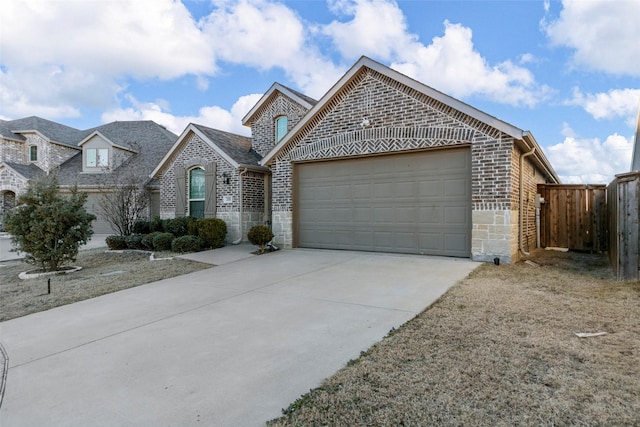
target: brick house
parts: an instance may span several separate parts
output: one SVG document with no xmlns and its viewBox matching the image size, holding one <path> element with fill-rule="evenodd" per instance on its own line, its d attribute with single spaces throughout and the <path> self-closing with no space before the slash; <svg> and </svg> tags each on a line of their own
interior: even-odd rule
<svg viewBox="0 0 640 427">
<path fill-rule="evenodd" d="M 520 254 L 535 246 L 535 197 L 537 183 L 559 183 L 557 175 L 532 135 L 363 56 L 259 162 L 272 170 L 272 226 L 277 242 L 287 247 L 314 247 L 457 256 L 483 261 L 499 258 L 504 262 L 516 260 Z"/>
<path fill-rule="evenodd" d="M 111 226 L 100 217 L 97 202 L 99 197 L 117 186 L 120 178 L 133 171 L 141 178 L 152 194 L 151 215 L 159 210 L 159 188 L 147 177 L 178 136 L 152 121 L 123 121 L 110 123 L 86 130 L 80 130 L 37 117 L 29 117 L 10 121 L 0 120 L 0 214 L 14 206 L 16 198 L 27 188 L 28 182 L 42 174 L 48 174 L 55 171 L 62 191 L 76 185 L 78 189 L 88 194 L 87 210 L 99 218 L 92 224 L 95 233 L 112 233 Z"/>
<path fill-rule="evenodd" d="M 227 220 L 230 240 L 239 242 L 253 224 L 270 223 L 277 243 L 285 247 L 301 247 L 343 249 L 468 257 L 482 262 L 498 258 L 508 263 L 535 246 L 535 196 L 538 183 L 559 183 L 559 179 L 531 133 L 504 122 L 363 56 L 318 102 L 276 82 L 242 120 L 244 125 L 251 127 L 252 138 L 241 137 L 197 125 L 189 125 L 152 174 L 161 184 L 161 217 L 191 214 L 192 208 L 204 210 L 203 216 L 216 216 Z"/>
<path fill-rule="evenodd" d="M 227 224 L 227 242 L 240 242 L 253 225 L 270 223 L 271 212 L 270 208 L 270 169 L 260 165 L 260 159 L 274 146 L 277 139 L 283 137 L 304 115 L 316 101 L 275 82 L 243 120 L 243 124 L 252 128 L 252 138 L 221 131 L 197 124 L 189 124 L 152 173 L 152 177 L 160 183 L 160 218 L 170 218 L 184 216 L 222 218 Z"/>
</svg>

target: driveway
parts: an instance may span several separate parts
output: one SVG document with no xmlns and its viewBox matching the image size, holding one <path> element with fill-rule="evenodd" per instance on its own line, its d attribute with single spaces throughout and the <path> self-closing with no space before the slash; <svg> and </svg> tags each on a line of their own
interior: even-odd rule
<svg viewBox="0 0 640 427">
<path fill-rule="evenodd" d="M 187 426 L 256 426 L 280 415 L 282 409 L 332 374 L 395 328 L 412 318 L 480 264 L 463 259 L 321 250 L 288 250 L 242 259 L 231 257 L 228 264 L 0 323 L 0 338 L 9 356 L 9 369 L 0 419 L 1 426 Z"/>
</svg>

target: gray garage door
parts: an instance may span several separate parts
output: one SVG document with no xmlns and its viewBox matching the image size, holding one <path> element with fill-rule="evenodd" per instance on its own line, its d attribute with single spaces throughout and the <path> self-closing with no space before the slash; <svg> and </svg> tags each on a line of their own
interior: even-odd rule
<svg viewBox="0 0 640 427">
<path fill-rule="evenodd" d="M 299 164 L 295 165 L 295 238 L 299 247 L 341 249 L 469 257 L 471 238 L 471 156 L 468 148 L 431 151 Z"/>
<path fill-rule="evenodd" d="M 111 228 L 110 224 L 108 223 L 102 218 L 98 204 L 101 195 L 97 193 L 89 193 L 85 207 L 87 211 L 93 214 L 98 218 L 92 223 L 92 227 L 95 234 L 116 234 Z"/>
</svg>

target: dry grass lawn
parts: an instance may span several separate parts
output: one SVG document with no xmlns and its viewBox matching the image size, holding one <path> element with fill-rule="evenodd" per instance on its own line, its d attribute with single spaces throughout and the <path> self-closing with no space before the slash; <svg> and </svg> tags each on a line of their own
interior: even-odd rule
<svg viewBox="0 0 640 427">
<path fill-rule="evenodd" d="M 504 426 L 523 425 L 640 426 L 640 283 L 619 283 L 614 281 L 606 257 L 599 255 L 538 251 L 531 257 L 540 267 L 519 263 L 512 265 L 484 264 L 454 287 L 431 307 L 381 341 L 326 381 L 284 410 L 284 416 L 268 423 L 273 426 L 382 426 L 471 425 Z M 603 337 L 577 338 L 577 332 L 608 332 Z"/>
<path fill-rule="evenodd" d="M 23 280 L 18 278 L 18 273 L 35 269 L 35 267 L 20 261 L 9 261 L 0 263 L 0 321 L 7 320 L 105 294 L 167 278 L 176 276 L 211 267 L 210 265 L 179 258 L 168 260 L 149 261 L 149 255 L 142 252 L 108 252 L 103 248 L 80 251 L 77 260 L 73 265 L 83 266 L 83 269 L 75 273 Z M 47 294 L 49 277 L 51 281 L 51 294 Z"/>
</svg>

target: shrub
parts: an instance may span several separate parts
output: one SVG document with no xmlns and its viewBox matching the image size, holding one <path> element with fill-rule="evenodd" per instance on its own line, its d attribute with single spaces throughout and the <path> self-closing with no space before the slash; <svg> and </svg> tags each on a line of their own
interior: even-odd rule
<svg viewBox="0 0 640 427">
<path fill-rule="evenodd" d="M 142 241 L 144 236 L 140 234 L 132 234 L 134 235 L 125 236 L 125 238 L 126 244 L 128 249 L 138 250 L 142 250 L 146 249 Z"/>
<path fill-rule="evenodd" d="M 176 237 L 170 233 L 166 233 L 157 233 L 153 239 L 153 246 L 155 250 L 162 251 L 167 251 L 171 250 L 171 246 L 172 242 Z"/>
<path fill-rule="evenodd" d="M 195 218 L 191 218 L 191 220 L 188 224 L 188 235 L 197 236 L 198 236 L 198 223 L 196 219 Z"/>
<path fill-rule="evenodd" d="M 139 220 L 134 223 L 133 229 L 133 233 L 135 234 L 139 234 L 143 235 L 151 233 L 150 228 L 150 221 L 146 220 Z"/>
<path fill-rule="evenodd" d="M 107 245 L 110 250 L 122 250 L 127 249 L 127 241 L 125 237 L 126 236 L 113 235 L 109 235 L 105 240 L 105 241 Z"/>
<path fill-rule="evenodd" d="M 60 195 L 57 179 L 53 173 L 30 182 L 25 193 L 18 197 L 16 207 L 6 213 L 2 221 L 7 232 L 12 235 L 11 239 L 15 246 L 14 251 L 26 253 L 25 262 L 39 266 L 46 271 L 53 271 L 57 270 L 66 263 L 75 261 L 80 245 L 85 244 L 93 234 L 91 222 L 97 218 L 85 210 L 84 205 L 87 199 L 86 193 L 79 192 L 76 187 L 72 188 L 69 196 Z"/>
<path fill-rule="evenodd" d="M 159 232 L 164 232 L 164 227 L 163 220 L 160 219 L 159 216 L 156 216 L 150 221 L 149 226 L 149 231 L 150 233 Z"/>
<path fill-rule="evenodd" d="M 218 248 L 224 246 L 225 239 L 227 231 L 226 223 L 222 220 L 218 218 L 202 218 L 197 220 L 198 236 L 203 240 L 205 247 Z"/>
<path fill-rule="evenodd" d="M 195 219 L 191 217 L 177 217 L 177 218 L 165 220 L 164 227 L 164 231 L 174 234 L 175 237 L 181 237 L 189 234 L 189 224 L 195 221 Z"/>
<path fill-rule="evenodd" d="M 157 235 L 163 233 L 159 231 L 157 231 L 144 235 L 142 238 L 142 244 L 145 249 L 150 250 L 154 250 L 153 240 Z"/>
<path fill-rule="evenodd" d="M 257 225 L 252 227 L 248 233 L 247 236 L 250 242 L 260 248 L 260 253 L 264 253 L 266 244 L 273 239 L 274 236 L 272 232 L 267 226 L 263 225 Z"/>
<path fill-rule="evenodd" d="M 203 246 L 203 242 L 201 238 L 197 236 L 185 235 L 174 239 L 171 244 L 171 250 L 177 253 L 196 252 L 201 251 Z"/>
</svg>

